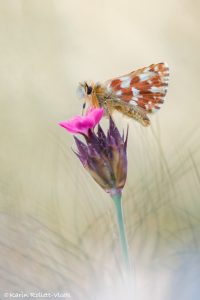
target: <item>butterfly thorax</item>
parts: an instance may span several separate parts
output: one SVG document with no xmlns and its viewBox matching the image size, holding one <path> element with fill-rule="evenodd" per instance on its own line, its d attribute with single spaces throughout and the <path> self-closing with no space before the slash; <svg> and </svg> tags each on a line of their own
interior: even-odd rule
<svg viewBox="0 0 200 300">
<path fill-rule="evenodd" d="M 106 102 L 106 98 L 107 100 L 110 96 L 110 93 L 108 93 L 107 88 L 102 85 L 98 83 L 88 82 L 83 82 L 85 83 L 80 83 L 78 90 L 79 98 L 83 98 L 85 102 L 87 102 L 89 106 L 91 106 L 96 108 L 100 107 L 104 107 L 105 109 Z"/>
</svg>

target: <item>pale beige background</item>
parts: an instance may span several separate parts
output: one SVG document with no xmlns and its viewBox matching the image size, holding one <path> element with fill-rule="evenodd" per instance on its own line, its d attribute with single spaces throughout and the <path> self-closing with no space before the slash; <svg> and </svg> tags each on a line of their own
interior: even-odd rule
<svg viewBox="0 0 200 300">
<path fill-rule="evenodd" d="M 197 299 L 199 269 L 194 267 L 198 263 L 199 203 L 199 123 L 200 101 L 199 97 L 200 41 L 200 1 L 191 0 L 148 1 L 124 0 L 84 0 L 0 0 L 0 134 L 1 138 L 0 157 L 1 260 L 0 265 L 0 291 L 65 291 L 69 291 L 74 299 L 109 299 L 107 286 L 116 286 L 115 280 L 117 260 L 112 252 L 118 253 L 117 235 L 113 213 L 113 207 L 109 198 L 92 180 L 85 172 L 71 150 L 73 143 L 72 137 L 56 125 L 58 121 L 70 118 L 81 111 L 81 103 L 76 96 L 76 88 L 79 81 L 86 80 L 103 81 L 110 78 L 156 62 L 167 61 L 171 71 L 169 92 L 165 103 L 158 115 L 152 117 L 152 127 L 147 129 L 116 114 L 115 119 L 121 130 L 129 122 L 130 132 L 128 151 L 129 161 L 129 172 L 124 194 L 124 205 L 132 259 L 136 265 L 138 299 Z M 184 277 L 185 269 L 190 270 L 188 277 Z"/>
</svg>

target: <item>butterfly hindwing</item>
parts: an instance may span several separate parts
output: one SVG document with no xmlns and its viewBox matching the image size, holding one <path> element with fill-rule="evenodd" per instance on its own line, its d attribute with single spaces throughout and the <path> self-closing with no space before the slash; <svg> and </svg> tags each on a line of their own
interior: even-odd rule
<svg viewBox="0 0 200 300">
<path fill-rule="evenodd" d="M 169 78 L 169 69 L 166 63 L 160 63 L 156 64 L 153 64 L 148 67 L 145 67 L 136 71 L 134 71 L 124 76 L 119 77 L 111 80 L 106 83 L 107 90 L 113 95 L 120 100 L 127 102 L 132 105 L 141 107 L 148 113 L 152 113 L 159 109 L 164 100 L 167 90 Z"/>
</svg>

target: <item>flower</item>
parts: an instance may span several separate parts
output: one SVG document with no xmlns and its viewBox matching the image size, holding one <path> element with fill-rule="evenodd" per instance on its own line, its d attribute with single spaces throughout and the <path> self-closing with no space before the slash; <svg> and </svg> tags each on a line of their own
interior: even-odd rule
<svg viewBox="0 0 200 300">
<path fill-rule="evenodd" d="M 58 124 L 63 127 L 71 133 L 79 133 L 84 135 L 88 135 L 88 131 L 91 130 L 93 130 L 96 125 L 98 124 L 102 117 L 104 112 L 102 108 L 94 109 L 95 108 L 90 108 L 87 113 L 86 116 L 76 116 L 70 120 L 61 122 Z"/>
<path fill-rule="evenodd" d="M 121 136 L 111 116 L 109 122 L 109 128 L 106 136 L 99 123 L 97 133 L 94 132 L 93 128 L 100 120 L 103 114 L 101 110 L 97 109 L 93 109 L 84 117 L 77 117 L 65 122 L 61 122 L 60 125 L 67 129 L 70 133 L 79 133 L 84 134 L 86 144 L 74 136 L 78 151 L 75 152 L 84 167 L 101 187 L 112 196 L 121 193 L 126 181 L 127 173 L 127 156 L 126 151 L 127 145 L 128 129 L 125 139 L 124 134 Z M 81 118 L 82 122 L 78 122 Z"/>
<path fill-rule="evenodd" d="M 111 116 L 109 120 L 109 128 L 106 135 L 99 123 L 103 115 L 103 110 L 101 109 L 92 108 L 88 111 L 87 115 L 83 117 L 77 116 L 70 120 L 58 124 L 63 127 L 71 133 L 77 133 L 82 134 L 85 140 L 85 143 L 75 136 L 74 137 L 77 147 L 77 152 L 75 152 L 84 167 L 98 184 L 102 188 L 108 193 L 109 193 L 114 202 L 116 213 L 121 247 L 124 270 L 128 274 L 130 273 L 130 264 L 128 248 L 122 206 L 122 190 L 125 184 L 127 175 L 127 156 L 126 149 L 127 151 L 128 129 L 125 138 L 123 133 L 121 136 Z M 98 128 L 96 133 L 94 132 L 94 128 L 98 123 Z M 125 281 L 127 278 L 126 273 L 125 274 Z"/>
</svg>

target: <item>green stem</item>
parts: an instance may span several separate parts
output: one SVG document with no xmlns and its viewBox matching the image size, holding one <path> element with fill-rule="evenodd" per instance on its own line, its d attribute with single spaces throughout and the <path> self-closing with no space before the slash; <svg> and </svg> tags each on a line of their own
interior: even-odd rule
<svg viewBox="0 0 200 300">
<path fill-rule="evenodd" d="M 122 253 L 122 257 L 124 265 L 125 268 L 128 273 L 130 273 L 130 265 L 128 247 L 127 240 L 126 236 L 124 220 L 122 206 L 122 197 L 121 192 L 119 192 L 112 195 L 111 196 L 114 202 L 117 216 L 117 220 L 118 224 L 119 235 Z"/>
</svg>

